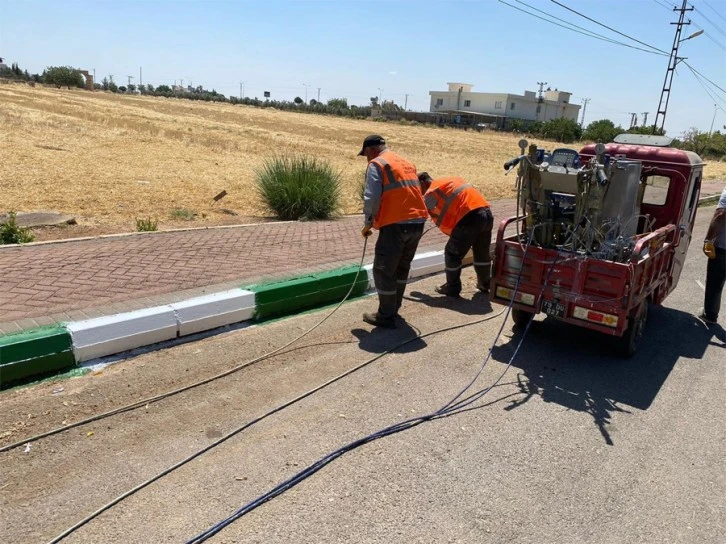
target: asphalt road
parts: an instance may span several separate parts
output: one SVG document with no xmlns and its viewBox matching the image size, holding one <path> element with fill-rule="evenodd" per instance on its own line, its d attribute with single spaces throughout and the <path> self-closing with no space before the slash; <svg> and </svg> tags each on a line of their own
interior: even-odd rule
<svg viewBox="0 0 726 544">
<path fill-rule="evenodd" d="M 707 327 L 694 316 L 702 306 L 705 258 L 694 243 L 678 287 L 662 307 L 652 308 L 641 348 L 633 359 L 618 358 L 608 337 L 538 317 L 510 370 L 473 411 L 431 422 L 369 444 L 343 456 L 290 491 L 250 513 L 211 539 L 214 543 L 423 542 L 529 543 L 722 542 L 726 529 L 726 459 L 724 329 Z M 394 331 L 374 330 L 360 321 L 360 313 L 375 308 L 373 297 L 352 302 L 290 352 L 181 395 L 0 454 L 1 527 L 4 542 L 46 542 L 116 496 L 255 417 L 396 344 L 422 333 L 487 317 L 489 321 L 417 340 L 255 425 L 110 509 L 63 541 L 71 543 L 184 542 L 338 446 L 397 421 L 437 409 L 457 393 L 478 370 L 502 323 L 501 308 L 478 298 L 453 302 L 432 294 L 441 277 L 412 283 L 403 311 L 407 325 Z M 90 375 L 6 392 L 0 395 L 0 443 L 6 443 L 209 376 L 285 343 L 319 321 L 324 311 L 212 336 L 206 339 L 132 357 Z M 481 389 L 499 377 L 520 338 L 509 320 L 475 389 Z M 700 209 L 694 240 L 701 240 L 713 208 Z M 467 269 L 464 296 L 473 297 L 474 273 Z"/>
</svg>

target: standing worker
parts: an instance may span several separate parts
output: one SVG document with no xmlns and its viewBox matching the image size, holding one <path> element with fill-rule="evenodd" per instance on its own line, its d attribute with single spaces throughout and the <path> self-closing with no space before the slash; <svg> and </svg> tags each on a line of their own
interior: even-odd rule
<svg viewBox="0 0 726 544">
<path fill-rule="evenodd" d="M 450 237 L 445 247 L 445 262 L 446 284 L 436 288 L 436 292 L 452 297 L 458 297 L 461 291 L 461 274 L 462 262 L 468 251 L 473 248 L 474 260 L 474 267 L 477 277 L 477 290 L 488 294 L 491 275 L 491 266 L 490 247 L 493 218 L 488 201 L 474 188 L 460 177 L 447 177 L 433 180 L 427 172 L 417 175 L 424 193 L 424 200 L 431 218 L 443 233 Z"/>
<path fill-rule="evenodd" d="M 712 324 L 717 323 L 721 302 L 722 293 L 726 279 L 726 186 L 720 197 L 718 205 L 711 220 L 704 242 L 703 251 L 708 258 L 704 305 L 700 318 L 707 323 Z"/>
<path fill-rule="evenodd" d="M 363 313 L 363 320 L 371 325 L 391 328 L 395 327 L 394 320 L 402 303 L 411 265 L 428 216 L 414 165 L 388 149 L 384 138 L 378 135 L 371 135 L 365 138 L 359 156 L 365 156 L 368 161 L 364 194 L 364 226 L 361 233 L 364 237 L 369 237 L 373 228 L 379 230 L 373 266 L 373 276 L 379 300 L 379 307 L 376 313 Z"/>
</svg>

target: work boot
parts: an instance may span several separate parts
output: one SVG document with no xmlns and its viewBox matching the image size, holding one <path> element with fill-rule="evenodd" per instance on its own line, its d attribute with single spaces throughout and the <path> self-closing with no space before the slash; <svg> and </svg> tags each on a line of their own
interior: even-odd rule
<svg viewBox="0 0 726 544">
<path fill-rule="evenodd" d="M 364 313 L 362 317 L 364 322 L 372 325 L 377 327 L 388 328 L 395 328 L 396 326 L 393 318 L 385 318 L 381 317 L 378 313 Z"/>
<path fill-rule="evenodd" d="M 490 289 L 488 281 L 486 284 L 479 282 L 478 281 L 476 286 L 477 290 L 484 294 L 488 294 Z"/>
<path fill-rule="evenodd" d="M 439 294 L 441 294 L 449 297 L 458 298 L 460 295 L 461 288 L 456 289 L 449 286 L 448 283 L 446 283 L 434 289 Z"/>
</svg>

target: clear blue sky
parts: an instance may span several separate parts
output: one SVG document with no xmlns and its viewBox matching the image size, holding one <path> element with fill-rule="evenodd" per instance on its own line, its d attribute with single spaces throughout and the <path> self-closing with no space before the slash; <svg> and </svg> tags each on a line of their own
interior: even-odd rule
<svg viewBox="0 0 726 544">
<path fill-rule="evenodd" d="M 403 104 L 407 92 L 409 109 L 429 110 L 428 90 L 444 90 L 447 81 L 474 83 L 474 91 L 519 93 L 537 88 L 537 80 L 573 93 L 574 103 L 590 97 L 585 123 L 604 117 L 628 126 L 631 112 L 650 112 L 649 123 L 654 119 L 668 59 L 577 34 L 525 14 L 495 0 L 456 2 L 409 1 L 365 2 L 341 1 L 70 1 L 0 0 L 0 56 L 35 73 L 50 65 L 70 65 L 96 71 L 98 80 L 111 73 L 118 84 L 126 83 L 128 74 L 138 77 L 142 65 L 144 83 L 171 84 L 180 79 L 227 94 L 239 94 L 241 80 L 245 82 L 245 96 L 260 96 L 268 89 L 277 100 L 300 97 L 316 98 L 320 86 L 320 98 L 347 97 L 350 103 L 365 104 L 383 88 L 382 97 Z M 665 7 L 675 0 L 561 0 L 564 4 L 648 44 L 670 52 L 676 16 Z M 690 15 L 693 24 L 685 32 L 684 37 L 702 27 L 708 34 L 683 42 L 678 54 L 715 83 L 726 90 L 726 2 L 722 0 L 690 0 L 697 10 Z M 716 129 L 726 124 L 726 92 L 711 89 L 711 98 L 683 63 L 675 76 L 665 129 L 673 136 L 692 126 L 708 131 L 716 110 Z M 524 0 L 528 4 L 566 22 L 570 22 L 635 46 L 639 45 L 598 26 L 546 0 Z M 505 0 L 518 8 L 532 10 L 514 0 Z"/>
</svg>

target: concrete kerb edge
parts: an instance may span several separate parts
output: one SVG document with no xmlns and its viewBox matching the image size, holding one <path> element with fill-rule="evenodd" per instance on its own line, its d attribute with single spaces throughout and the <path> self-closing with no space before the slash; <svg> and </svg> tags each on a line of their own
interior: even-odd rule
<svg viewBox="0 0 726 544">
<path fill-rule="evenodd" d="M 289 292 L 291 282 L 309 281 L 305 295 L 310 298 L 301 304 L 288 304 L 289 311 L 261 316 L 256 292 L 252 289 L 238 288 L 191 298 L 180 302 L 90 319 L 0 336 L 0 354 L 10 354 L 13 358 L 0 356 L 0 390 L 45 376 L 52 372 L 63 372 L 95 359 L 125 352 L 229 325 L 257 321 L 261 318 L 289 316 L 335 302 L 351 288 L 346 282 L 356 278 L 356 287 L 351 296 L 361 296 L 375 290 L 371 264 L 359 268 L 355 265 L 267 284 L 267 296 L 275 299 L 274 285 L 279 285 L 278 290 Z M 416 255 L 412 263 L 410 279 L 415 279 L 444 271 L 444 256 L 442 251 L 430 251 Z M 7 347 L 28 342 L 30 338 L 33 342 L 21 349 Z M 68 339 L 66 349 L 57 343 L 62 336 Z M 6 371 L 12 372 L 9 379 L 4 379 L 3 367 L 7 365 Z M 281 299 L 275 303 L 286 303 Z"/>
</svg>

